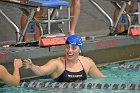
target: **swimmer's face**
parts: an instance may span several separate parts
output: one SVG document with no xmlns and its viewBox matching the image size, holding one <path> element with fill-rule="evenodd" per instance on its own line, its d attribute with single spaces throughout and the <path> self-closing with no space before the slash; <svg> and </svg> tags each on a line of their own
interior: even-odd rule
<svg viewBox="0 0 140 93">
<path fill-rule="evenodd" d="M 79 46 L 70 44 L 66 44 L 65 46 L 65 50 L 66 58 L 69 60 L 73 60 L 78 58 L 80 51 L 80 50 Z"/>
</svg>

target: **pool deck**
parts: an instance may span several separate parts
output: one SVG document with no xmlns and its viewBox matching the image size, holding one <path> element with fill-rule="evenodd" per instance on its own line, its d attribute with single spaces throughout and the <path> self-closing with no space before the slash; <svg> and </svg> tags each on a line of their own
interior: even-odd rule
<svg viewBox="0 0 140 93">
<path fill-rule="evenodd" d="M 103 16 L 102 15 L 89 1 L 84 0 L 80 0 L 81 2 L 81 11 L 78 23 L 76 29 L 76 33 L 83 36 L 89 36 L 89 35 L 93 36 L 98 35 L 105 35 L 109 33 L 109 29 L 108 20 Z M 0 28 L 1 26 L 0 31 L 0 33 L 3 37 L 0 37 L 0 42 L 15 40 L 15 29 L 10 26 L 4 18 L 0 15 L 0 21 L 1 19 Z M 15 22 L 18 27 L 20 27 L 20 21 L 22 13 L 20 10 L 14 7 L 9 6 L 7 9 L 7 6 L 1 5 L 0 8 L 1 9 Z M 107 12 L 112 18 L 114 10 L 114 6 L 112 6 L 110 2 L 106 1 L 105 2 L 102 0 L 96 0 Z M 65 34 L 66 34 L 69 32 L 64 29 Z M 3 38 L 4 36 L 6 38 Z M 7 32 L 6 34 L 4 33 Z"/>
</svg>

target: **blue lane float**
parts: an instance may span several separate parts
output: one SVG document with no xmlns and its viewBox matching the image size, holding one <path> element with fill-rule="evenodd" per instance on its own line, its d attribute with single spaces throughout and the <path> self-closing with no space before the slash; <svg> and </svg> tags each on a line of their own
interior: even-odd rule
<svg viewBox="0 0 140 93">
<path fill-rule="evenodd" d="M 113 83 L 115 84 L 105 83 L 101 84 L 103 83 L 94 83 L 78 82 L 69 82 L 71 83 L 65 82 L 61 82 L 63 83 L 57 82 L 22 82 L 19 87 L 29 88 L 38 89 L 44 90 L 51 89 L 101 89 L 116 90 L 140 90 L 140 84 L 131 84 L 133 83 L 125 84 L 119 84 Z"/>
</svg>

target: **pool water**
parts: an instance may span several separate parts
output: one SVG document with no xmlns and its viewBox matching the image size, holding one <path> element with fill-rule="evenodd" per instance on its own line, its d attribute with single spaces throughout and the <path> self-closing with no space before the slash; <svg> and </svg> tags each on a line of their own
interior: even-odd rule
<svg viewBox="0 0 140 93">
<path fill-rule="evenodd" d="M 103 84 L 135 84 L 140 84 L 140 60 L 134 60 L 132 61 L 124 61 L 123 63 L 115 64 L 109 64 L 104 66 L 100 68 L 99 68 L 104 74 L 108 76 L 108 78 L 88 78 L 86 81 L 86 83 L 90 83 Z M 44 90 L 35 88 L 19 87 L 13 87 L 5 85 L 6 86 L 4 86 L 0 88 L 0 93 L 32 93 L 133 93 L 140 93 L 140 90 L 136 90 L 122 89 L 101 89 L 103 88 L 97 89 L 99 88 L 92 89 L 86 88 L 82 89 L 82 88 L 73 89 L 67 88 L 68 89 L 52 88 L 48 88 Z M 38 79 L 30 81 L 31 82 L 35 81 L 38 82 L 51 81 L 48 79 Z"/>
</svg>

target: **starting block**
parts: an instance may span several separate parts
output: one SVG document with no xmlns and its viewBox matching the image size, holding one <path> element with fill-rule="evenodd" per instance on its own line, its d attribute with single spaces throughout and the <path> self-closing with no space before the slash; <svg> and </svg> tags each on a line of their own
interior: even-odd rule
<svg viewBox="0 0 140 93">
<path fill-rule="evenodd" d="M 132 36 L 140 36 L 140 27 L 130 27 L 129 31 L 130 30 L 129 32 L 131 37 Z"/>
<path fill-rule="evenodd" d="M 64 45 L 67 38 L 68 37 L 63 34 L 57 34 L 49 35 L 51 34 L 47 35 L 43 35 L 40 37 L 39 44 L 41 47 L 51 46 Z"/>
</svg>

